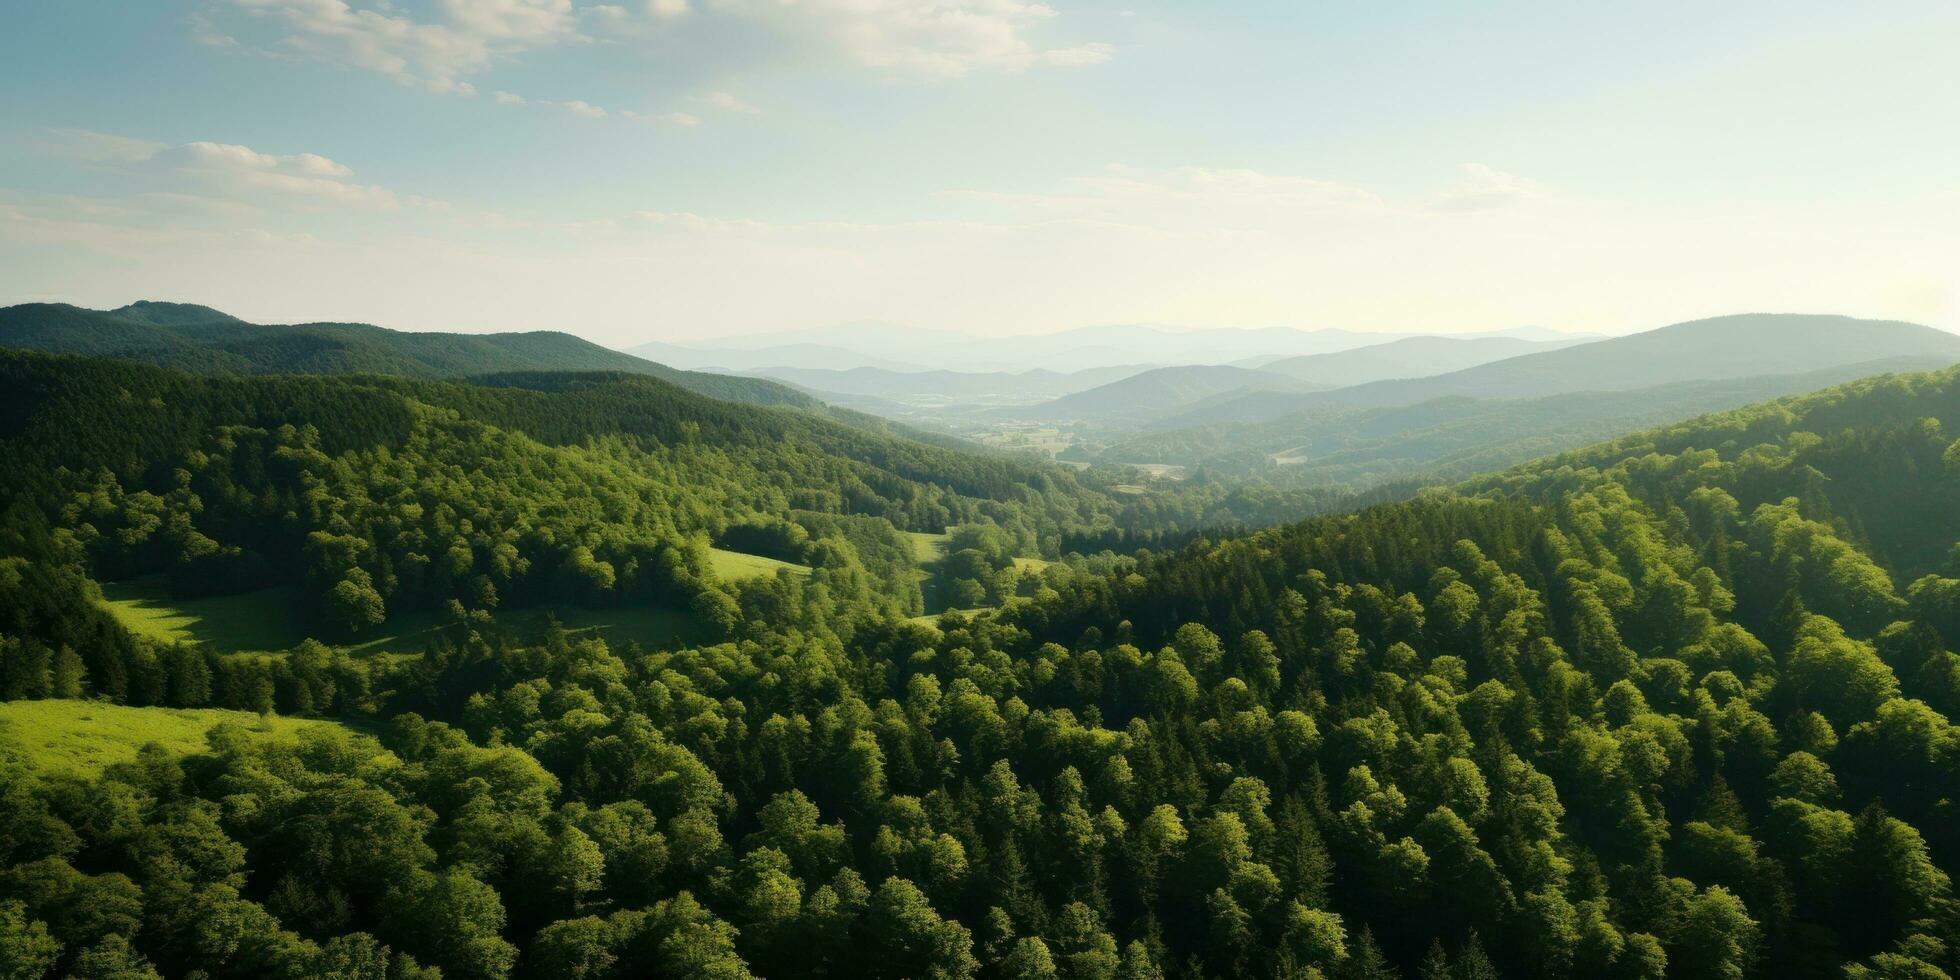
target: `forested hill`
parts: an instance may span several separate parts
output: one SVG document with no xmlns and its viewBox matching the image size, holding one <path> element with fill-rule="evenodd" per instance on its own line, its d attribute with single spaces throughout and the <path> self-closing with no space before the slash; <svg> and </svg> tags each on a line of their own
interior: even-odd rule
<svg viewBox="0 0 1960 980">
<path fill-rule="evenodd" d="M 1057 474 L 1009 499 L 988 495 L 1035 470 L 895 444 L 797 412 L 720 404 L 641 378 L 551 376 L 514 389 L 385 378 L 212 378 L 108 361 L 0 353 L 0 438 L 11 465 L 0 524 L 0 698 L 43 700 L 31 739 L 0 725 L 0 940 L 25 976 L 451 977 L 1280 978 L 1950 978 L 1960 949 L 1960 730 L 1960 371 L 1886 377 L 1702 418 L 1394 503 L 1153 554 L 1015 562 L 1014 543 L 1134 514 Z M 94 579 L 149 571 L 189 594 L 294 577 L 325 619 L 358 633 L 397 608 L 448 608 L 441 634 L 417 655 L 364 659 L 312 642 L 266 657 L 128 635 L 89 617 Z M 962 519 L 944 559 L 1013 586 L 1002 610 L 908 620 L 891 596 L 911 582 L 919 523 Z M 700 639 L 647 646 L 554 628 L 532 639 L 501 628 L 511 606 L 650 607 L 680 601 L 712 628 Z M 176 749 L 124 737 L 93 771 L 59 770 L 49 742 L 130 724 L 165 706 L 358 720 L 360 727 L 233 719 L 194 743 L 183 715 L 155 716 Z M 802 571 L 725 581 L 704 551 L 716 527 L 723 543 L 789 549 Z"/>
<path fill-rule="evenodd" d="M 1005 536 L 996 558 L 1058 554 L 1077 543 L 1138 535 L 1147 540 L 1221 523 L 1272 522 L 1268 508 L 1299 505 L 1220 488 L 1195 488 L 1175 496 L 1115 494 L 1063 467 L 962 452 L 791 409 L 751 406 L 704 397 L 644 375 L 550 373 L 494 375 L 471 385 L 380 376 L 196 375 L 121 361 L 0 351 L 0 499 L 0 555 L 28 559 L 35 578 L 7 600 L 0 632 L 54 645 L 120 645 L 113 628 L 90 610 L 83 583 L 161 574 L 177 596 L 226 595 L 273 585 L 300 589 L 300 614 L 317 636 L 358 637 L 399 613 L 510 602 L 693 609 L 703 603 L 724 632 L 736 622 L 702 549 L 738 532 L 772 558 L 839 569 L 832 597 L 862 599 L 864 611 L 921 612 L 920 574 L 905 531 L 936 535 L 951 527 L 982 522 Z M 758 629 L 783 626 L 758 613 Z"/>
<path fill-rule="evenodd" d="M 1121 731 L 1137 797 L 1169 799 L 1188 819 L 1181 915 L 1164 915 L 1161 933 L 1221 974 L 1302 953 L 1334 967 L 1327 912 L 1339 913 L 1349 956 L 1359 933 L 1405 971 L 1477 942 L 1508 976 L 1835 976 L 1851 961 L 1850 976 L 1937 977 L 1955 969 L 1952 877 L 1960 863 L 1960 585 L 1960 370 L 1880 378 L 1712 416 L 1532 464 L 1454 490 L 1193 548 L 1062 587 L 1055 600 L 1009 613 L 1030 639 L 1005 641 L 1039 679 L 1016 693 L 1037 711 L 1065 709 Z"/>
<path fill-rule="evenodd" d="M 252 324 L 205 306 L 144 301 L 112 311 L 89 310 L 65 304 L 24 304 L 0 309 L 0 346 L 119 358 L 204 373 L 235 374 L 373 374 L 428 378 L 458 378 L 502 372 L 545 371 L 613 371 L 654 376 L 708 396 L 756 404 L 818 405 L 815 399 L 775 382 L 679 370 L 599 346 L 566 333 L 551 331 L 487 334 L 413 333 L 354 323 Z"/>
</svg>

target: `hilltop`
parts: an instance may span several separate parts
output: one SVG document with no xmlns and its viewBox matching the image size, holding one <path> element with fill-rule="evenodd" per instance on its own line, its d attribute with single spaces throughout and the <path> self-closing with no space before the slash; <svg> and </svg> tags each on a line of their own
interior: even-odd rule
<svg viewBox="0 0 1960 980">
<path fill-rule="evenodd" d="M 1795 374 L 1890 358 L 1927 358 L 1960 361 L 1960 336 L 1918 324 L 1827 315 L 1789 314 L 1744 314 L 1679 323 L 1649 331 L 1504 359 L 1431 377 L 1376 381 L 1282 400 L 1248 397 L 1242 404 L 1225 397 L 1157 422 L 1162 429 L 1214 422 L 1270 418 L 1285 411 L 1324 406 L 1380 407 L 1412 404 L 1448 396 L 1513 399 L 1589 391 L 1622 391 L 1683 382 Z"/>
<path fill-rule="evenodd" d="M 520 371 L 614 371 L 653 376 L 710 396 L 758 404 L 817 405 L 816 400 L 770 381 L 682 371 L 596 345 L 567 333 L 552 331 L 486 334 L 405 332 L 359 323 L 252 324 L 202 305 L 140 302 L 111 311 L 90 310 L 65 304 L 24 304 L 0 309 L 0 346 L 116 358 L 213 374 L 373 374 L 425 378 L 457 378 Z"/>
</svg>

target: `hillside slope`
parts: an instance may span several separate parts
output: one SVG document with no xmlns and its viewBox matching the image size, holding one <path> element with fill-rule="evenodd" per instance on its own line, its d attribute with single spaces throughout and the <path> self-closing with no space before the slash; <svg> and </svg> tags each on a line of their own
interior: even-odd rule
<svg viewBox="0 0 1960 980">
<path fill-rule="evenodd" d="M 1584 340 L 1535 341 L 1509 337 L 1457 338 L 1436 336 L 1409 337 L 1382 344 L 1331 353 L 1283 359 L 1264 364 L 1259 370 L 1284 375 L 1327 388 L 1350 386 L 1384 380 L 1428 377 L 1509 358 L 1576 345 Z"/>
<path fill-rule="evenodd" d="M 1253 394 L 1240 401 L 1224 397 L 1156 422 L 1157 427 L 1169 429 L 1226 421 L 1257 421 L 1293 411 L 1324 406 L 1380 407 L 1412 404 L 1448 396 L 1512 399 L 1588 391 L 1622 391 L 1682 382 L 1803 373 L 1885 358 L 1914 357 L 1960 361 L 1960 336 L 1917 324 L 1818 315 L 1746 314 L 1676 324 L 1650 331 L 1506 359 L 1433 377 L 1382 381 L 1279 399 Z"/>
<path fill-rule="evenodd" d="M 0 309 L 0 346 L 119 358 L 208 374 L 377 374 L 427 378 L 453 378 L 512 371 L 617 371 L 655 376 L 712 397 L 758 404 L 817 405 L 816 400 L 769 381 L 681 371 L 608 349 L 562 332 L 542 331 L 482 335 L 402 332 L 365 324 L 331 323 L 258 326 L 199 305 L 140 302 L 111 312 L 93 311 L 63 304 L 26 304 Z"/>
<path fill-rule="evenodd" d="M 1142 373 L 1148 366 L 1136 365 L 1062 372 L 1040 369 L 1021 372 L 899 371 L 873 367 L 855 367 L 844 371 L 809 367 L 770 367 L 754 373 L 816 391 L 902 402 L 993 404 L 1029 403 L 1057 398 Z"/>
<path fill-rule="evenodd" d="M 328 976 L 452 976 L 981 977 L 1916 978 L 1952 975 L 1960 850 L 1960 550 L 1960 370 L 1874 379 L 1653 430 L 1385 506 L 1135 554 L 1014 562 L 1026 515 L 912 484 L 893 467 L 819 451 L 870 438 L 805 415 L 714 403 L 644 377 L 547 375 L 533 390 L 372 378 L 203 378 L 118 362 L 0 354 L 8 480 L 0 559 L 0 695 L 63 727 L 104 700 L 120 705 L 69 781 L 38 782 L 0 764 L 12 834 L 0 872 L 10 949 L 94 975 Z M 355 661 L 312 645 L 264 659 L 47 627 L 89 590 L 62 569 L 148 563 L 191 585 L 249 553 L 356 615 L 374 593 L 455 599 L 446 637 L 417 658 Z M 537 598 L 643 607 L 679 599 L 730 627 L 729 642 L 646 647 L 552 628 L 523 641 L 492 628 L 504 607 Z M 129 755 L 154 706 L 380 719 L 363 736 L 326 723 L 274 738 L 238 726 Z M 795 550 L 807 569 L 724 582 L 671 530 L 744 513 L 722 536 L 750 556 Z M 931 621 L 907 621 L 885 598 L 926 560 L 962 603 Z M 1006 522 L 921 529 L 935 506 L 1002 513 Z M 1052 497 L 1052 520 L 1106 520 L 1090 497 Z M 1027 576 L 993 613 L 963 607 Z"/>
<path fill-rule="evenodd" d="M 1268 391 L 1309 391 L 1318 386 L 1273 372 L 1223 365 L 1189 365 L 1154 369 L 1012 412 L 1015 417 L 1061 421 L 1093 420 L 1103 422 L 1151 419 L 1229 392 Z"/>
<path fill-rule="evenodd" d="M 1065 588 L 1053 602 L 1009 611 L 1010 659 L 1040 664 L 1040 704 L 1141 734 L 1134 719 L 1175 717 L 1184 735 L 1150 725 L 1151 753 L 1185 771 L 1219 770 L 1212 820 L 1248 828 L 1251 860 L 1334 911 L 1393 964 L 1492 958 L 1498 975 L 1535 975 L 1548 961 L 1574 976 L 1938 976 L 1952 961 L 1937 933 L 1958 926 L 1951 879 L 1960 868 L 1960 725 L 1960 499 L 1960 370 L 1876 378 L 1654 429 L 1398 503 L 1191 548 Z M 1539 932 L 1544 903 L 1572 908 L 1606 944 Z M 1167 930 L 1223 973 L 1231 964 L 1197 927 Z M 1250 906 L 1189 898 L 1185 913 L 1211 925 Z M 1116 628 L 1127 646 L 1080 644 Z M 1265 725 L 1291 745 L 1267 755 Z"/>
<path fill-rule="evenodd" d="M 1286 485 L 1367 487 L 1403 479 L 1458 479 L 1639 430 L 1767 399 L 1808 392 L 1872 375 L 1930 370 L 1946 366 L 1945 358 L 1908 357 L 1861 363 L 1800 374 L 1678 383 L 1628 391 L 1588 392 L 1519 399 L 1438 398 L 1408 406 L 1374 407 L 1322 406 L 1259 422 L 1230 422 L 1135 436 L 1104 448 L 1096 457 L 1108 462 L 1159 463 L 1206 468 L 1235 477 L 1258 477 Z"/>
</svg>

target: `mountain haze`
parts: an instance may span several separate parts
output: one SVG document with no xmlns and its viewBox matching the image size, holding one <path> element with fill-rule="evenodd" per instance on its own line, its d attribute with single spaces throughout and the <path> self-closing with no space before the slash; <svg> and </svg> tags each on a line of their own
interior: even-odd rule
<svg viewBox="0 0 1960 980">
<path fill-rule="evenodd" d="M 804 367 L 781 367 L 765 369 L 755 373 L 819 392 L 897 400 L 925 399 L 979 403 L 1039 402 L 1090 389 L 1150 370 L 1147 365 L 1128 365 L 1063 372 L 1041 369 L 1018 372 L 899 371 L 870 366 L 843 370 L 827 370 Z"/>
<path fill-rule="evenodd" d="M 1586 342 L 1581 340 L 1532 341 L 1509 337 L 1493 337 L 1464 339 L 1436 336 L 1413 337 L 1339 352 L 1282 359 L 1264 364 L 1260 369 L 1332 388 L 1383 380 L 1427 377 L 1497 361 Z"/>
<path fill-rule="evenodd" d="M 1296 392 L 1313 390 L 1317 385 L 1272 372 L 1222 365 L 1195 365 L 1152 369 L 1114 382 L 1014 412 L 1019 417 L 1064 421 L 1095 419 L 1103 420 L 1148 418 L 1230 392 L 1277 390 Z"/>
<path fill-rule="evenodd" d="M 1637 430 L 1876 375 L 1931 370 L 1951 363 L 1941 358 L 1909 357 L 1866 362 L 1799 374 L 1687 382 L 1619 392 L 1582 392 L 1523 399 L 1476 399 L 1452 395 L 1406 406 L 1368 407 L 1321 406 L 1262 422 L 1223 423 L 1136 436 L 1103 449 L 1095 458 L 1106 462 L 1156 463 L 1205 468 L 1229 477 L 1260 477 L 1289 485 L 1366 488 L 1397 480 L 1462 478 Z"/>
<path fill-rule="evenodd" d="M 631 352 L 683 367 L 751 371 L 782 367 L 841 369 L 869 366 L 894 369 L 1016 373 L 1037 369 L 1064 371 L 1140 364 L 1257 366 L 1259 361 L 1343 351 L 1412 336 L 1408 333 L 1326 328 L 1304 329 L 1292 327 L 1186 329 L 1138 324 L 1097 325 L 1041 334 L 969 334 L 884 323 L 854 323 L 811 329 L 678 342 L 662 341 L 631 348 Z M 1495 338 L 1554 341 L 1583 339 L 1589 335 L 1566 334 L 1538 326 L 1462 335 L 1462 339 Z"/>
<path fill-rule="evenodd" d="M 1254 393 L 1243 398 L 1222 397 L 1180 414 L 1159 418 L 1155 426 L 1168 429 L 1226 421 L 1254 421 L 1317 406 L 1381 407 L 1414 404 L 1446 396 L 1513 399 L 1589 391 L 1622 391 L 1682 382 L 1803 373 L 1888 358 L 1911 357 L 1960 362 L 1960 336 L 1917 324 L 1829 315 L 1745 314 L 1680 323 L 1650 331 L 1515 357 L 1427 378 L 1386 380 L 1283 398 Z"/>
</svg>

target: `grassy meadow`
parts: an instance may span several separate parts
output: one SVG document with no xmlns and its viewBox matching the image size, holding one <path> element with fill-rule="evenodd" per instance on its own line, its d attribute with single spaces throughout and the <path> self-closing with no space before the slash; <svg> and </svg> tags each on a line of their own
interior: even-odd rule
<svg viewBox="0 0 1960 980">
<path fill-rule="evenodd" d="M 310 635 L 297 611 L 297 590 L 275 587 L 234 596 L 173 599 L 159 576 L 101 585 L 105 605 L 130 632 L 160 644 L 207 644 L 227 654 L 266 656 L 283 655 Z M 632 641 L 652 648 L 687 641 L 698 635 L 697 623 L 687 612 L 660 608 L 587 609 L 568 607 L 504 609 L 494 615 L 497 625 L 527 643 L 541 637 L 553 615 L 574 638 L 594 634 L 616 645 Z M 393 615 L 371 636 L 334 646 L 356 657 L 410 657 L 420 655 L 445 627 L 444 617 L 430 611 Z M 726 576 L 773 574 L 775 566 L 809 570 L 769 559 L 728 552 L 731 571 L 716 570 Z"/>
<path fill-rule="evenodd" d="M 718 577 L 726 581 L 734 581 L 749 578 L 772 576 L 779 570 L 788 570 L 795 575 L 806 576 L 813 570 L 808 566 L 751 554 L 718 548 L 710 548 L 711 566 Z"/>
<path fill-rule="evenodd" d="M 17 761 L 31 772 L 93 776 L 112 765 L 134 760 L 141 746 L 155 742 L 176 755 L 204 750 L 206 731 L 225 721 L 240 725 L 269 738 L 291 739 L 309 728 L 338 726 L 338 722 L 259 715 L 245 711 L 122 706 L 96 701 L 62 700 L 0 701 L 0 759 Z"/>
</svg>

